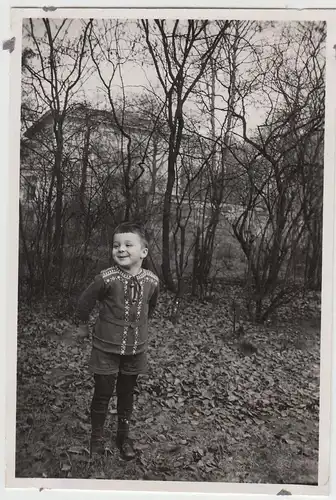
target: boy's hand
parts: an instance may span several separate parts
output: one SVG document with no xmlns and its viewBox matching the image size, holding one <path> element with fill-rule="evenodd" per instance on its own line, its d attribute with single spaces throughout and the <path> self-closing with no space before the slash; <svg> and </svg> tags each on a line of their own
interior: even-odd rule
<svg viewBox="0 0 336 500">
<path fill-rule="evenodd" d="M 62 341 L 66 343 L 67 344 L 75 344 L 79 339 L 83 339 L 88 338 L 90 334 L 88 325 L 80 322 L 79 326 L 75 327 L 76 326 L 72 327 L 66 329 L 63 334 Z"/>
<path fill-rule="evenodd" d="M 75 331 L 75 336 L 78 338 L 83 339 L 88 338 L 90 335 L 89 328 L 88 324 L 83 324 L 82 322 L 78 327 L 76 333 Z"/>
</svg>

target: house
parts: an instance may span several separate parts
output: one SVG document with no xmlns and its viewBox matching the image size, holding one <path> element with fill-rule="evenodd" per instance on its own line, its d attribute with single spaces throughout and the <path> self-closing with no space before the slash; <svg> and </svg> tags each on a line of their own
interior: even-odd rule
<svg viewBox="0 0 336 500">
<path fill-rule="evenodd" d="M 65 115 L 63 124 L 62 177 L 62 189 L 63 203 L 71 210 L 75 210 L 84 199 L 89 201 L 91 205 L 97 203 L 104 197 L 115 205 L 124 206 L 123 190 L 126 174 L 132 183 L 138 176 L 138 196 L 147 203 L 148 198 L 154 207 L 161 207 L 154 212 L 161 218 L 163 196 L 166 186 L 168 151 L 168 133 L 163 123 L 155 127 L 150 117 L 144 116 L 129 110 L 124 115 L 119 111 L 116 117 L 110 110 L 97 109 L 82 103 L 77 103 L 71 107 Z M 20 202 L 25 212 L 35 219 L 37 210 L 42 211 L 53 202 L 56 189 L 55 164 L 56 140 L 54 130 L 55 121 L 51 112 L 47 112 L 38 121 L 22 133 L 21 142 Z M 208 183 L 203 149 L 196 136 L 185 134 L 182 139 L 172 200 L 173 210 L 180 205 L 185 219 L 192 210 L 191 221 L 196 225 L 201 224 L 205 209 L 205 220 L 209 220 L 211 209 L 208 201 L 204 207 L 204 190 L 202 185 Z M 244 210 L 237 196 L 237 190 L 230 187 L 224 198 L 221 208 L 221 216 L 231 224 Z M 186 191 L 188 180 L 199 168 L 203 168 L 203 174 L 197 177 Z M 131 138 L 130 148 L 128 138 Z"/>
<path fill-rule="evenodd" d="M 139 175 L 140 166 L 144 165 L 141 180 L 149 184 L 155 180 L 159 180 L 159 171 L 163 169 L 166 159 L 162 153 L 163 138 L 157 132 L 152 130 L 150 120 L 138 116 L 131 112 L 127 112 L 127 116 L 114 117 L 111 111 L 96 109 L 83 104 L 76 104 L 69 109 L 64 118 L 62 127 L 63 131 L 62 169 L 64 196 L 69 197 L 75 196 L 85 183 L 84 191 L 89 195 L 99 188 L 104 179 L 121 177 L 129 169 L 128 173 L 130 177 Z M 21 135 L 21 174 L 20 199 L 24 205 L 31 204 L 45 196 L 49 189 L 55 163 L 56 143 L 54 128 L 55 121 L 52 112 L 47 112 Z M 132 140 L 129 148 L 129 136 Z M 161 149 L 157 146 L 161 142 Z"/>
</svg>

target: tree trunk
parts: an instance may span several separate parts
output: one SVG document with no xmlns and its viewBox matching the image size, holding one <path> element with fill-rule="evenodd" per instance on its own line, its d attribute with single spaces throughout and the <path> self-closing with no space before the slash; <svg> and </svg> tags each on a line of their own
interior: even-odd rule
<svg viewBox="0 0 336 500">
<path fill-rule="evenodd" d="M 76 221 L 77 231 L 79 235 L 82 231 L 82 224 L 84 224 L 84 242 L 86 242 L 88 234 L 88 230 L 89 222 L 85 216 L 87 183 L 87 176 L 89 156 L 89 151 L 91 131 L 90 125 L 87 118 L 87 128 L 85 132 L 82 158 L 81 179 L 79 194 L 80 204 L 80 215 L 79 213 Z"/>
<path fill-rule="evenodd" d="M 195 244 L 194 255 L 193 269 L 192 280 L 192 295 L 197 295 L 198 281 L 199 265 L 200 243 L 201 230 L 199 226 L 197 228 Z"/>
<path fill-rule="evenodd" d="M 263 302 L 261 297 L 257 297 L 255 300 L 255 320 L 257 323 L 261 323 L 262 321 L 262 308 Z"/>
<path fill-rule="evenodd" d="M 152 171 L 151 173 L 152 179 L 150 192 L 152 197 L 152 203 L 154 203 L 155 199 L 156 190 L 157 174 L 157 164 L 158 144 L 157 138 L 154 134 L 153 141 L 153 146 L 152 167 Z"/>
<path fill-rule="evenodd" d="M 171 271 L 170 256 L 170 227 L 171 205 L 171 200 L 173 188 L 175 180 L 175 168 L 174 162 L 170 160 L 168 168 L 168 174 L 167 185 L 164 197 L 163 211 L 162 226 L 162 272 L 164 280 L 169 290 L 175 291 L 175 286 L 172 275 Z"/>
<path fill-rule="evenodd" d="M 63 255 L 63 238 L 62 234 L 63 230 L 62 225 L 63 199 L 63 182 L 62 163 L 63 147 L 62 126 L 60 122 L 56 120 L 55 127 L 56 142 L 55 161 L 55 165 L 54 165 L 56 180 L 56 190 L 55 213 L 55 226 L 53 247 L 55 254 L 55 265 L 57 270 L 56 274 L 59 281 L 62 275 Z"/>
</svg>

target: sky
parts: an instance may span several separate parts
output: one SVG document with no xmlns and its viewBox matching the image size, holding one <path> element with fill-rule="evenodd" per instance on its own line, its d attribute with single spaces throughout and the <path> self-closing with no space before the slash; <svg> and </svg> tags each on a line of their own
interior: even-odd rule
<svg viewBox="0 0 336 500">
<path fill-rule="evenodd" d="M 131 54 L 129 60 L 120 65 L 122 80 L 118 71 L 114 75 L 112 86 L 113 95 L 121 95 L 122 82 L 126 95 L 138 96 L 144 89 L 150 90 L 163 97 L 162 89 L 159 83 L 148 49 L 140 54 Z M 103 108 L 106 102 L 105 91 L 97 70 L 91 61 L 87 68 L 87 76 L 80 81 L 81 95 L 94 106 Z M 252 131 L 263 122 L 265 115 L 265 108 L 268 104 L 269 100 L 258 102 L 257 95 L 251 94 L 246 110 L 248 117 L 248 129 Z M 94 32 L 99 33 L 103 41 L 101 47 L 96 46 L 95 53 L 97 60 L 110 53 L 107 49 L 116 50 L 115 35 L 114 30 L 105 30 L 104 23 L 110 24 L 108 20 L 95 22 Z M 279 36 L 282 23 L 276 23 L 274 27 L 269 26 L 260 33 L 255 34 L 252 43 L 254 48 L 258 47 L 261 58 L 267 55 L 268 45 Z M 138 37 L 140 32 L 136 25 L 134 20 L 130 20 L 119 32 L 120 37 L 126 40 L 124 45 L 121 41 L 119 51 L 121 58 L 130 53 L 125 50 L 129 45 L 127 40 Z M 75 19 L 66 22 L 67 32 L 66 38 L 71 48 L 87 20 Z M 33 19 L 35 39 L 43 39 L 45 31 L 42 19 Z M 112 73 L 112 65 L 102 59 L 99 65 L 103 78 L 108 81 Z M 222 107 L 223 99 L 227 99 L 227 95 L 223 92 L 222 87 L 217 85 L 216 94 L 218 94 L 216 104 Z M 24 20 L 23 27 L 23 47 L 32 46 L 32 42 L 26 38 L 26 28 L 29 24 L 28 20 Z M 193 100 L 189 100 L 185 108 L 195 114 L 198 108 Z M 247 59 L 241 67 L 248 73 L 252 66 L 251 62 Z M 247 51 L 242 50 L 240 60 L 246 58 Z M 51 20 L 56 26 L 60 26 L 60 20 Z M 221 113 L 218 113 L 218 126 L 221 125 Z M 40 44 L 41 51 L 45 49 L 46 45 Z M 74 97 L 78 100 L 80 92 Z M 143 62 L 144 58 L 148 60 L 147 64 Z M 55 26 L 52 33 L 56 33 Z M 110 58 L 115 62 L 115 57 Z M 37 67 L 36 61 L 33 64 Z M 291 47 L 286 49 L 290 51 Z"/>
</svg>

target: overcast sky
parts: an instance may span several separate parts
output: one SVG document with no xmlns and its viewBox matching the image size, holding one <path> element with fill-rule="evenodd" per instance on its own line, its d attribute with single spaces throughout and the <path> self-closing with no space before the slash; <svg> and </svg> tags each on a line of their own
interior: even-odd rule
<svg viewBox="0 0 336 500">
<path fill-rule="evenodd" d="M 141 64 L 141 60 L 136 60 L 131 56 L 129 61 L 122 65 L 122 76 L 125 93 L 130 96 L 140 94 L 146 89 L 152 89 L 157 95 L 164 96 L 153 64 Z M 81 94 L 77 93 L 76 101 L 80 95 L 95 106 L 103 108 L 106 104 L 105 92 L 97 71 L 90 60 L 87 67 L 88 72 L 86 76 L 81 79 Z M 264 102 L 258 102 L 258 96 L 251 95 L 247 108 L 249 129 L 255 129 L 257 125 L 262 124 L 265 114 L 265 107 L 269 106 L 269 100 L 265 98 Z M 282 23 L 276 23 L 275 27 L 269 27 L 253 37 L 253 44 L 259 47 L 263 58 L 267 53 L 267 46 L 275 40 L 279 34 Z M 67 37 L 70 41 L 76 39 L 83 28 L 83 24 L 88 20 L 75 19 L 67 24 L 68 30 Z M 139 32 L 134 19 L 127 23 L 124 37 L 130 39 L 138 36 Z M 34 32 L 37 39 L 43 37 L 45 31 L 42 19 L 34 19 Z M 120 91 L 122 82 L 118 71 L 113 78 L 113 92 L 120 95 Z M 108 80 L 111 74 L 112 66 L 108 63 L 101 63 L 100 68 L 105 79 Z M 23 48 L 32 45 L 26 36 L 26 31 L 29 21 L 24 19 L 23 26 Z M 114 45 L 114 34 L 111 30 L 106 36 L 104 51 L 109 44 Z M 218 95 L 217 101 L 222 103 L 226 96 L 219 88 L 215 91 Z M 196 111 L 196 107 L 192 100 L 188 103 L 187 109 Z M 247 60 L 242 67 L 248 71 L 251 66 Z M 99 21 L 97 29 L 102 29 L 104 21 Z M 60 24 L 60 20 L 56 19 L 50 22 Z M 289 47 L 285 50 L 290 51 L 294 49 Z M 140 56 L 142 60 L 146 52 Z M 245 56 L 243 51 L 241 57 Z M 120 51 L 123 52 L 123 46 Z M 148 58 L 149 53 L 147 48 Z"/>
</svg>

